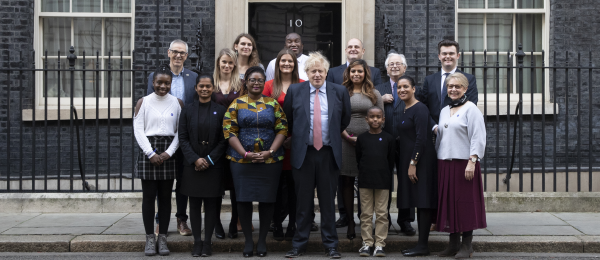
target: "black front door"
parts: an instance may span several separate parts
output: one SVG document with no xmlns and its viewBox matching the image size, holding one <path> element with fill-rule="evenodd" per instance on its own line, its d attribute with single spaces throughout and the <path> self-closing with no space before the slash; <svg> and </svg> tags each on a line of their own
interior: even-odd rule
<svg viewBox="0 0 600 260">
<path fill-rule="evenodd" d="M 332 67 L 337 66 L 341 63 L 341 3 L 249 3 L 249 33 L 255 37 L 261 61 L 266 68 L 269 62 L 276 57 L 280 50 L 284 47 L 285 37 L 288 33 L 296 32 L 301 35 L 304 46 L 304 54 L 319 50 L 329 59 Z"/>
</svg>

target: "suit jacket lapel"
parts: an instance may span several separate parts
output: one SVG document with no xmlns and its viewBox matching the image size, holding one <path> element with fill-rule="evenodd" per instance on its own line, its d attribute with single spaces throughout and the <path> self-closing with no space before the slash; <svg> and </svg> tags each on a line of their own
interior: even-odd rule
<svg viewBox="0 0 600 260">
<path fill-rule="evenodd" d="M 437 94 L 436 96 L 437 98 L 437 103 L 440 104 L 441 94 L 442 87 L 441 82 L 441 74 L 442 76 L 441 70 L 440 72 L 436 72 L 434 78 L 435 83 L 434 81 L 435 90 Z M 441 111 L 441 106 L 440 109 Z"/>
<path fill-rule="evenodd" d="M 328 84 L 326 86 L 326 91 L 328 106 L 328 120 L 331 125 L 333 112 L 332 105 L 334 102 L 334 98 L 336 94 L 336 92 L 334 88 Z"/>
<path fill-rule="evenodd" d="M 299 102 L 304 102 L 308 101 L 308 103 L 304 108 L 306 115 L 307 121 L 310 121 L 310 84 L 307 80 L 298 91 L 302 92 L 300 93 L 301 101 Z"/>
<path fill-rule="evenodd" d="M 216 113 L 216 107 L 214 102 L 212 101 L 210 101 L 209 109 L 209 113 L 208 118 L 209 116 L 208 125 L 203 127 L 209 127 L 206 129 L 209 129 L 209 143 L 213 143 L 213 140 L 215 140 L 215 131 L 212 130 L 213 124 L 216 123 L 212 121 L 217 118 Z"/>
</svg>

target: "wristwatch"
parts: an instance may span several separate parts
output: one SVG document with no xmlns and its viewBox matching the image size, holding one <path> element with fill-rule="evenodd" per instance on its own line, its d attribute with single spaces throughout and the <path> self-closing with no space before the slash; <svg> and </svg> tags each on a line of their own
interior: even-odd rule
<svg viewBox="0 0 600 260">
<path fill-rule="evenodd" d="M 270 149 L 272 150 L 269 150 L 271 157 L 274 153 L 274 150 Z"/>
<path fill-rule="evenodd" d="M 476 163 L 478 160 L 478 158 L 474 157 L 472 157 L 470 158 L 471 162 Z"/>
<path fill-rule="evenodd" d="M 410 165 L 415 166 L 416 166 L 416 162 L 413 160 L 411 160 L 410 163 Z"/>
</svg>

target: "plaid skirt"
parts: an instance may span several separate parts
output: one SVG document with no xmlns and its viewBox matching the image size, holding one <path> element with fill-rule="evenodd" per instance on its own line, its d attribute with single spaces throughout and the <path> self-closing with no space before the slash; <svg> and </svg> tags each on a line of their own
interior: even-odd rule
<svg viewBox="0 0 600 260">
<path fill-rule="evenodd" d="M 168 180 L 175 179 L 176 174 L 177 158 L 175 154 L 168 160 L 157 166 L 153 165 L 141 149 L 140 149 L 134 171 L 135 177 L 145 180 Z M 155 154 L 159 154 L 167 150 L 175 137 L 169 136 L 148 136 L 151 146 L 157 150 Z"/>
</svg>

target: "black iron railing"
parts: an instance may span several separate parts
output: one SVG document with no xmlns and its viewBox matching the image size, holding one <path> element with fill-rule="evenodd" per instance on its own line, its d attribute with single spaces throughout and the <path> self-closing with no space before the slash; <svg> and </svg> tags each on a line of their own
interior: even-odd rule
<svg viewBox="0 0 600 260">
<path fill-rule="evenodd" d="M 1 83 L 10 94 L 0 97 L 6 112 L 2 119 L 6 130 L 0 144 L 6 150 L 0 154 L 5 160 L 0 166 L 0 192 L 86 192 L 84 178 L 89 182 L 90 191 L 133 191 L 141 189 L 132 177 L 137 147 L 132 131 L 132 118 L 136 101 L 146 94 L 147 77 L 152 68 L 147 65 L 149 53 L 138 54 L 133 52 L 132 69 L 123 69 L 125 61 L 119 53 L 119 62 L 101 70 L 99 53 L 92 57 L 96 64 L 94 68 L 76 65 L 76 59 L 89 60 L 85 55 L 77 57 L 72 47 L 68 55 L 58 61 L 69 64 L 66 68 L 36 68 L 31 59 L 8 60 L 0 70 Z M 593 65 L 591 52 L 585 66 L 580 53 L 573 64 L 567 52 L 564 56 L 564 64 L 557 63 L 557 53 L 553 53 L 552 66 L 544 64 L 545 53 L 541 53 L 542 65 L 525 64 L 524 59 L 535 54 L 526 54 L 520 48 L 516 54 L 507 53 L 483 54 L 483 64 L 476 64 L 474 51 L 470 56 L 462 53 L 459 69 L 481 77 L 479 105 L 484 115 L 488 134 L 486 155 L 481 161 L 485 191 L 594 191 L 593 175 L 600 170 L 598 155 L 598 136 L 593 133 L 600 125 L 600 109 L 597 103 L 599 90 L 595 86 L 599 69 Z M 48 76 L 69 74 L 68 86 L 57 86 L 58 89 L 69 89 L 66 104 L 59 98 L 48 95 Z M 422 64 L 416 59 L 416 64 L 409 67 L 407 74 L 414 76 L 419 87 L 425 76 L 441 69 L 439 65 Z M 100 97 L 100 81 L 86 82 L 86 75 L 95 75 L 99 80 L 103 72 L 107 79 L 107 98 Z M 526 87 L 533 91 L 539 72 L 542 79 L 541 93 L 525 92 Z M 91 88 L 95 91 L 93 107 L 86 103 L 86 88 Z M 112 93 L 113 78 L 118 80 L 118 95 Z M 79 83 L 82 89 L 82 97 L 75 96 L 75 87 Z M 131 86 L 124 83 L 124 76 L 131 73 Z M 532 75 L 530 82 L 523 81 L 525 71 Z M 506 83 L 506 94 L 500 90 L 501 81 Z M 131 88 L 131 96 L 125 96 L 125 88 Z M 55 108 L 48 108 L 53 98 L 56 103 Z M 506 56 L 506 62 L 499 62 L 501 54 Z M 491 56 L 496 57 L 495 62 L 487 62 Z M 200 66 L 195 56 L 194 67 Z M 547 105 L 553 109 L 549 114 L 546 110 Z M 511 180 L 519 187 L 511 188 Z M 518 59 L 513 67 L 513 58 Z M 117 109 L 116 113 L 107 108 Z M 518 178 L 511 179 L 516 173 Z"/>
</svg>

